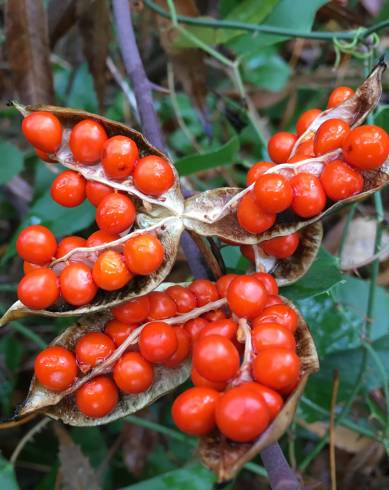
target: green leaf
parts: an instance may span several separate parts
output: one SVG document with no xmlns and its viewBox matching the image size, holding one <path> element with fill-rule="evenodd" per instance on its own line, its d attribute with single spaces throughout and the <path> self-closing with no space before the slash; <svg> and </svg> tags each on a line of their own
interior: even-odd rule
<svg viewBox="0 0 389 490">
<path fill-rule="evenodd" d="M 259 3 L 258 0 L 242 0 L 233 8 L 232 2 L 222 10 L 229 12 L 223 20 L 230 20 L 258 24 L 273 10 L 280 0 L 261 0 Z M 245 34 L 246 31 L 231 29 L 223 29 L 207 28 L 199 26 L 185 26 L 185 29 L 193 34 L 203 42 L 209 45 L 216 45 L 225 43 L 238 37 Z M 193 47 L 197 46 L 183 36 L 179 36 L 173 45 L 178 48 Z"/>
<path fill-rule="evenodd" d="M 346 349 L 355 347 L 360 345 L 359 330 L 361 319 L 350 309 L 335 301 L 333 295 L 322 294 L 321 295 L 296 302 L 296 305 L 310 327 L 314 336 L 316 347 L 320 358 L 324 358 L 326 355 Z"/>
<path fill-rule="evenodd" d="M 74 208 L 68 208 L 61 206 L 53 201 L 49 192 L 35 203 L 30 212 L 30 219 L 36 221 L 40 221 L 50 228 L 53 233 L 58 236 L 68 235 L 87 227 L 95 220 L 95 209 L 88 201 L 84 201 L 81 205 Z"/>
<path fill-rule="evenodd" d="M 120 490 L 203 490 L 212 490 L 215 477 L 210 471 L 199 465 L 172 471 L 141 482 L 136 484 L 121 488 Z"/>
<path fill-rule="evenodd" d="M 256 86 L 258 86 L 270 91 L 278 92 L 282 90 L 288 81 L 291 74 L 291 70 L 289 66 L 282 57 L 277 54 L 272 50 L 256 50 L 250 57 L 245 59 L 242 65 L 243 76 L 244 80 Z M 250 40 L 251 47 L 253 43 L 251 39 Z"/>
<path fill-rule="evenodd" d="M 245 274 L 247 270 L 249 265 L 249 261 L 241 254 L 239 247 L 235 246 L 226 246 L 221 249 L 221 253 L 224 262 L 228 270 L 232 270 L 234 273 Z"/>
<path fill-rule="evenodd" d="M 339 401 L 346 400 L 354 386 L 358 375 L 363 355 L 363 348 L 361 342 L 361 333 L 366 314 L 370 282 L 351 277 L 345 276 L 346 280 L 334 288 L 331 297 L 324 294 L 310 299 L 297 302 L 297 306 L 307 321 L 313 335 L 320 359 L 320 372 L 311 377 L 306 390 L 306 396 L 319 405 L 328 409 L 331 396 L 331 382 L 333 371 L 337 369 L 340 375 L 340 388 L 338 397 Z M 389 371 L 389 294 L 382 288 L 377 288 L 371 320 L 371 345 L 376 352 L 386 370 Z M 365 392 L 382 386 L 382 378 L 377 371 L 377 366 L 368 354 L 368 362 L 363 387 Z"/>
<path fill-rule="evenodd" d="M 361 347 L 360 334 L 365 318 L 367 307 L 369 288 L 369 282 L 345 275 L 342 283 L 335 286 L 331 291 L 331 295 L 323 294 L 315 297 L 297 301 L 296 305 L 310 326 L 315 339 L 315 343 L 321 358 L 336 352 Z M 375 298 L 373 313 L 371 320 L 371 339 L 375 341 L 386 335 L 389 330 L 389 296 L 383 288 L 377 288 Z"/>
<path fill-rule="evenodd" d="M 61 68 L 57 69 L 54 79 L 55 90 L 62 104 L 69 107 L 78 108 L 94 113 L 98 112 L 98 105 L 96 93 L 94 88 L 93 79 L 89 71 L 86 63 L 79 65 L 75 71 Z"/>
<path fill-rule="evenodd" d="M 179 159 L 176 163 L 176 168 L 181 176 L 187 176 L 202 171 L 221 166 L 225 166 L 233 164 L 240 146 L 239 139 L 235 134 L 226 144 L 214 150 L 201 154 L 195 154 Z"/>
<path fill-rule="evenodd" d="M 388 132 L 389 132 L 389 105 L 381 105 L 377 111 L 374 116 L 374 124 L 378 125 L 384 129 Z"/>
<path fill-rule="evenodd" d="M 14 471 L 14 467 L 6 460 L 0 455 L 0 488 L 4 490 L 19 490 L 19 485 L 18 485 Z"/>
<path fill-rule="evenodd" d="M 363 357 L 363 347 L 340 351 L 325 358 L 320 365 L 320 371 L 311 378 L 306 389 L 306 395 L 311 399 L 320 405 L 329 408 L 332 390 L 331 381 L 334 371 L 338 370 L 340 377 L 340 385 L 338 397 L 338 402 L 347 400 L 351 393 L 356 383 Z M 362 390 L 365 393 L 383 386 L 382 378 L 378 372 L 376 365 L 368 353 L 368 359 L 367 366 L 363 381 Z M 387 373 L 389 369 L 389 334 L 370 344 L 378 355 Z"/>
<path fill-rule="evenodd" d="M 281 294 L 286 296 L 293 301 L 313 297 L 328 291 L 337 284 L 342 281 L 343 277 L 339 268 L 338 259 L 321 247 L 317 256 L 313 264 L 306 274 L 299 281 L 292 285 L 281 289 Z"/>
<path fill-rule="evenodd" d="M 305 0 L 281 0 L 277 1 L 269 0 L 259 2 L 255 0 L 240 2 L 234 10 L 228 14 L 225 20 L 235 20 L 252 24 L 261 24 L 293 30 L 300 32 L 310 32 L 312 28 L 313 23 L 317 10 L 328 2 L 328 0 L 311 0 L 308 2 Z M 186 29 L 196 36 L 204 43 L 209 45 L 226 44 L 233 44 L 238 39 L 245 37 L 249 38 L 256 47 L 256 49 L 286 40 L 289 36 L 283 36 L 271 34 L 265 34 L 258 32 L 249 32 L 240 30 L 220 28 L 208 28 L 197 26 L 185 26 Z M 181 36 L 174 43 L 175 47 L 179 48 L 196 46 L 189 40 Z"/>
<path fill-rule="evenodd" d="M 23 168 L 24 162 L 24 157 L 22 152 L 14 145 L 6 141 L 0 141 L 0 152 L 2 159 L 2 164 L 0 167 L 0 184 L 8 183 L 12 178 L 20 173 Z"/>
<path fill-rule="evenodd" d="M 305 0 L 281 0 L 275 7 L 270 14 L 264 19 L 263 24 L 276 27 L 281 27 L 286 29 L 295 30 L 299 32 L 309 32 L 311 31 L 315 16 L 320 7 L 328 3 L 328 0 L 311 0 L 308 2 Z M 260 33 L 256 33 L 253 41 L 258 48 L 286 40 L 288 36 L 272 35 Z"/>
<path fill-rule="evenodd" d="M 231 11 L 229 13 L 223 20 L 228 20 L 246 23 L 260 24 L 265 18 L 265 17 L 271 13 L 280 0 L 263 0 L 259 3 L 258 0 L 243 0 Z M 225 43 L 243 34 L 246 31 L 232 30 L 227 30 L 219 29 L 217 32 L 216 44 L 220 44 Z"/>
</svg>

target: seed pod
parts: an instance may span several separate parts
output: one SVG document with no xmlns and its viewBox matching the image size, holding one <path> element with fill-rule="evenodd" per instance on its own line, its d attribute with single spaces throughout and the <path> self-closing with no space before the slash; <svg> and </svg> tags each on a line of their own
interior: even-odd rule
<svg viewBox="0 0 389 490">
<path fill-rule="evenodd" d="M 255 183 L 242 190 L 230 187 L 209 190 L 185 200 L 184 222 L 186 227 L 206 236 L 214 235 L 240 243 L 251 244 L 292 233 L 320 221 L 325 217 L 349 203 L 364 199 L 385 186 L 389 180 L 389 157 L 380 168 L 361 172 L 364 182 L 362 192 L 332 204 L 319 214 L 309 219 L 303 219 L 289 210 L 277 215 L 277 220 L 272 227 L 259 235 L 249 233 L 242 229 L 238 222 L 236 211 L 240 200 L 248 193 L 254 189 Z M 330 119 L 337 118 L 344 120 L 353 128 L 361 124 L 378 103 L 382 90 L 381 84 L 382 74 L 387 65 L 382 61 L 374 69 L 368 78 L 364 81 L 355 94 L 337 107 L 325 111 L 315 119 L 306 131 L 295 144 L 292 155 L 300 143 L 311 138 L 322 123 Z M 279 173 L 289 178 L 299 173 L 306 172 L 319 176 L 327 163 L 340 157 L 342 151 L 338 149 L 315 158 L 311 158 L 295 163 L 283 163 L 270 168 L 265 173 Z"/>
<path fill-rule="evenodd" d="M 123 191 L 155 206 L 169 209 L 172 213 L 180 214 L 183 208 L 183 204 L 184 200 L 180 189 L 178 176 L 174 167 L 166 155 L 149 143 L 143 135 L 137 131 L 119 122 L 110 120 L 101 116 L 83 111 L 74 109 L 52 106 L 23 106 L 15 102 L 11 102 L 19 111 L 24 116 L 36 111 L 43 111 L 52 113 L 59 119 L 64 129 L 63 131 L 62 144 L 60 148 L 55 154 L 51 154 L 50 158 L 59 162 L 66 167 L 80 173 L 85 179 L 99 182 L 107 185 L 115 189 Z M 93 165 L 85 165 L 75 161 L 69 147 L 69 141 L 71 129 L 79 122 L 86 119 L 91 119 L 101 124 L 109 137 L 113 136 L 122 135 L 130 138 L 137 144 L 140 158 L 147 156 L 154 155 L 162 158 L 169 163 L 173 171 L 175 178 L 174 184 L 168 191 L 157 198 L 142 193 L 134 186 L 131 177 L 123 181 L 115 181 L 107 177 L 100 162 Z"/>
<path fill-rule="evenodd" d="M 275 442 L 284 434 L 294 417 L 298 402 L 303 392 L 309 376 L 319 370 L 319 362 L 313 339 L 307 325 L 296 309 L 299 316 L 299 321 L 296 333 L 297 351 L 302 363 L 302 375 L 298 385 L 288 398 L 278 415 L 264 432 L 254 442 L 246 443 L 240 443 L 230 442 L 217 431 L 201 439 L 199 446 L 199 451 L 202 462 L 216 474 L 220 483 L 232 479 L 245 464 L 256 456 L 261 451 Z M 290 302 L 283 298 L 288 305 L 294 307 Z"/>
<path fill-rule="evenodd" d="M 79 307 L 74 307 L 66 303 L 58 303 L 47 310 L 31 310 L 18 301 L 11 306 L 0 320 L 0 327 L 15 319 L 31 315 L 38 315 L 56 317 L 83 315 L 105 310 L 135 297 L 143 295 L 153 290 L 166 278 L 174 264 L 183 228 L 182 220 L 174 217 L 170 217 L 158 221 L 147 228 L 138 230 L 112 242 L 94 247 L 75 249 L 59 259 L 52 262 L 50 266 L 55 272 L 59 273 L 69 259 L 90 265 L 94 263 L 97 257 L 97 252 L 113 248 L 121 250 L 124 244 L 130 237 L 147 232 L 152 232 L 157 234 L 165 250 L 164 261 L 158 270 L 146 276 L 136 276 L 125 286 L 118 290 L 110 292 L 100 290 L 91 304 Z M 146 223 L 150 225 L 150 220 Z"/>
<path fill-rule="evenodd" d="M 185 361 L 175 369 L 159 366 L 154 366 L 154 380 L 152 386 L 145 392 L 135 395 L 121 395 L 120 401 L 116 408 L 106 417 L 95 419 L 84 416 L 78 409 L 74 401 L 74 392 L 86 382 L 101 374 L 107 374 L 111 372 L 115 363 L 128 348 L 136 345 L 145 323 L 131 332 L 127 338 L 110 356 L 87 373 L 79 376 L 70 388 L 61 392 L 50 391 L 45 388 L 33 377 L 26 399 L 16 412 L 16 417 L 21 418 L 39 411 L 71 425 L 83 426 L 104 424 L 135 412 L 151 404 L 157 399 L 181 384 L 189 377 L 191 364 L 189 360 Z M 78 339 L 87 333 L 103 331 L 105 325 L 112 317 L 111 313 L 107 311 L 101 313 L 85 315 L 76 323 L 65 330 L 62 334 L 52 341 L 50 345 L 61 346 L 73 352 Z M 218 308 L 226 304 L 226 298 L 192 310 L 185 314 L 174 316 L 163 321 L 166 323 L 176 325 Z M 164 283 L 157 290 L 165 290 L 173 283 Z"/>
</svg>

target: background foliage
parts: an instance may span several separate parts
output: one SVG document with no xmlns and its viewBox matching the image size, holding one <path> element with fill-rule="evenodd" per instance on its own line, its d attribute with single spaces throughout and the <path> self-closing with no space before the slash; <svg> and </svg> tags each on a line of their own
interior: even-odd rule
<svg viewBox="0 0 389 490">
<path fill-rule="evenodd" d="M 251 164 L 266 157 L 266 139 L 278 129 L 292 130 L 299 114 L 310 107 L 324 107 L 331 88 L 341 84 L 356 87 L 364 77 L 369 63 L 359 58 L 370 48 L 368 42 L 341 56 L 339 64 L 334 68 L 336 57 L 332 42 L 235 30 L 187 26 L 173 31 L 170 22 L 156 17 L 147 2 L 133 2 L 139 47 L 154 91 L 155 102 L 169 151 L 188 187 L 199 190 L 226 185 L 244 185 L 246 173 Z M 376 216 L 373 199 L 337 213 L 325 221 L 326 238 L 313 268 L 296 284 L 282 291 L 297 304 L 312 330 L 321 361 L 321 371 L 310 380 L 294 424 L 281 442 L 291 465 L 302 472 L 307 483 L 325 489 L 329 483 L 327 428 L 331 411 L 340 425 L 334 428 L 339 488 L 387 488 L 389 471 L 385 454 L 389 450 L 388 429 L 389 312 L 386 214 L 380 228 L 382 253 L 373 263 Z M 0 489 L 95 488 L 145 490 L 207 489 L 213 486 L 213 475 L 193 461 L 194 441 L 174 430 L 169 413 L 172 395 L 137 415 L 101 428 L 71 428 L 35 419 L 26 425 L 2 430 L 0 442 Z M 4 101 L 15 96 L 23 103 L 50 102 L 100 113 L 136 128 L 139 124 L 133 92 L 123 72 L 108 1 L 18 0 L 1 3 L 0 88 Z M 22 266 L 15 254 L 15 239 L 20 229 L 33 222 L 47 225 L 58 237 L 71 234 L 86 236 L 93 231 L 94 210 L 88 202 L 75 209 L 62 208 L 51 200 L 48 189 L 54 176 L 51 169 L 40 162 L 20 137 L 20 117 L 3 103 L 1 107 L 0 165 L 0 306 L 3 311 L 13 301 Z M 388 18 L 389 6 L 385 1 L 267 0 L 174 1 L 178 13 L 287 28 L 300 33 L 342 31 L 379 22 Z M 71 323 L 71 319 L 46 320 L 41 318 L 11 323 L 0 335 L 0 405 L 3 418 L 8 417 L 27 391 L 35 353 Z M 253 463 L 229 488 L 267 488 L 264 469 Z M 237 247 L 223 245 L 222 254 L 228 270 L 242 272 L 249 266 Z M 389 131 L 389 96 L 384 92 L 382 103 L 372 120 Z M 173 280 L 185 280 L 191 275 L 183 258 L 179 259 L 172 275 Z M 388 46 L 388 32 L 382 31 L 380 44 L 370 56 L 371 61 Z M 331 407 L 335 372 L 340 386 L 336 404 Z M 166 10 L 168 2 L 157 1 Z"/>
</svg>

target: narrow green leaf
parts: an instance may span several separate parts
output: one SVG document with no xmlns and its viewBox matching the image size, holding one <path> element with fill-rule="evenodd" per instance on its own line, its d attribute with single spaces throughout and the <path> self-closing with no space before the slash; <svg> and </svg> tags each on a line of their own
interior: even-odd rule
<svg viewBox="0 0 389 490">
<path fill-rule="evenodd" d="M 257 0 L 253 0 L 247 3 L 247 8 L 243 8 L 242 3 L 246 5 L 246 2 L 242 2 L 234 9 L 228 15 L 225 19 L 236 20 L 247 23 L 260 24 L 294 30 L 298 32 L 311 32 L 316 12 L 329 1 L 327 0 L 311 0 L 308 2 L 305 0 L 282 0 L 275 2 L 270 0 L 258 2 Z M 208 28 L 200 26 L 185 26 L 186 29 L 196 36 L 204 43 L 209 45 L 226 44 L 233 48 L 246 38 L 250 38 L 256 49 L 286 40 L 289 36 L 259 33 L 247 33 L 241 30 Z M 180 48 L 187 47 L 194 47 L 193 43 L 181 35 L 175 42 L 175 46 Z M 234 13 L 239 17 L 233 17 Z"/>
<path fill-rule="evenodd" d="M 241 22 L 258 24 L 262 22 L 273 10 L 280 1 L 281 0 L 263 0 L 259 3 L 258 0 L 243 0 L 231 11 L 227 15 L 223 20 L 239 21 Z M 218 30 L 217 35 L 217 44 L 224 43 L 242 34 L 242 31 L 236 30 Z"/>
<path fill-rule="evenodd" d="M 294 30 L 301 32 L 311 32 L 315 16 L 320 7 L 328 3 L 328 0 L 311 0 L 308 2 L 305 0 L 281 0 L 264 20 L 262 24 Z M 286 40 L 288 36 L 272 35 L 259 33 L 255 37 L 255 43 L 258 48 L 265 45 L 269 45 Z"/>
<path fill-rule="evenodd" d="M 240 146 L 238 135 L 234 135 L 226 144 L 214 150 L 201 154 L 195 154 L 179 159 L 176 163 L 176 168 L 181 176 L 187 176 L 202 171 L 221 166 L 225 166 L 233 164 Z"/>
<path fill-rule="evenodd" d="M 23 168 L 24 163 L 24 159 L 23 154 L 16 146 L 10 143 L 5 141 L 0 141 L 0 152 L 2 159 L 2 164 L 0 167 L 0 185 L 9 182 L 14 176 L 18 175 Z"/>
<path fill-rule="evenodd" d="M 375 124 L 381 127 L 387 131 L 389 131 L 389 105 L 381 105 L 377 111 L 374 116 L 374 124 Z"/>
<path fill-rule="evenodd" d="M 249 56 L 244 59 L 242 66 L 244 80 L 252 84 L 273 92 L 278 92 L 282 90 L 288 81 L 291 74 L 291 69 L 281 56 L 271 49 L 269 50 L 264 49 L 260 51 L 251 52 Z M 250 38 L 249 42 L 252 47 L 252 41 Z"/>
<path fill-rule="evenodd" d="M 259 3 L 258 0 L 242 0 L 233 8 L 228 7 L 228 13 L 224 19 L 249 23 L 260 24 L 271 12 L 281 0 L 261 0 Z M 203 42 L 209 45 L 215 45 L 225 43 L 245 34 L 245 31 L 232 29 L 223 29 L 205 28 L 201 26 L 186 26 L 184 27 Z M 179 36 L 174 43 L 175 47 L 180 48 L 195 47 L 193 43 L 183 36 Z"/>
<path fill-rule="evenodd" d="M 14 467 L 6 460 L 0 455 L 0 488 L 4 490 L 19 490 L 19 485 L 18 485 L 14 471 Z"/>
</svg>

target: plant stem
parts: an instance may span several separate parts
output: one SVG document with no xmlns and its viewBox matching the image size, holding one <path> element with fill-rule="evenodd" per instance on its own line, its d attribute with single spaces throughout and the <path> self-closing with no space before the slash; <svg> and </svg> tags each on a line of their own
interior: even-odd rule
<svg viewBox="0 0 389 490">
<path fill-rule="evenodd" d="M 266 140 L 258 123 L 258 114 L 257 114 L 254 106 L 249 99 L 239 69 L 239 61 L 237 60 L 232 61 L 205 43 L 199 38 L 180 25 L 177 20 L 178 18 L 173 0 L 167 0 L 167 2 L 170 14 L 170 18 L 174 27 L 181 35 L 187 39 L 193 44 L 207 53 L 212 57 L 228 68 L 232 79 L 248 112 L 248 117 L 262 145 L 266 148 L 267 144 Z"/>
<path fill-rule="evenodd" d="M 19 322 L 15 321 L 14 321 L 9 324 L 10 328 L 14 330 L 32 341 L 39 347 L 44 350 L 47 346 L 47 343 L 39 336 L 34 332 Z"/>
<path fill-rule="evenodd" d="M 368 353 L 366 345 L 370 340 L 373 313 L 375 302 L 376 294 L 377 278 L 379 270 L 379 259 L 376 259 L 371 266 L 371 271 L 366 318 L 361 331 L 361 337 L 363 350 L 361 364 L 350 396 L 335 421 L 335 425 L 341 424 L 359 393 L 364 383 L 364 378 L 368 360 Z M 376 231 L 375 244 L 374 249 L 375 253 L 379 251 L 381 247 L 382 234 L 383 230 L 381 225 L 384 218 L 384 211 L 380 192 L 377 192 L 374 196 L 376 211 L 376 218 L 377 222 Z M 315 448 L 303 461 L 299 466 L 302 473 L 316 457 L 328 441 L 328 430 Z"/>
<path fill-rule="evenodd" d="M 329 428 L 330 436 L 329 434 L 330 442 L 330 448 L 329 452 L 330 460 L 331 487 L 331 490 L 336 490 L 337 486 L 336 477 L 336 468 L 335 445 L 335 416 L 336 404 L 340 381 L 339 376 L 339 372 L 336 370 L 334 374 L 332 393 L 330 411 L 330 424 Z"/>
<path fill-rule="evenodd" d="M 114 15 L 117 26 L 117 34 L 122 55 L 127 73 L 133 85 L 138 110 L 140 115 L 142 127 L 147 137 L 152 144 L 163 151 L 165 147 L 153 101 L 151 88 L 144 69 L 137 44 L 133 28 L 129 0 L 113 0 Z M 184 232 L 181 241 L 182 246 L 190 268 L 194 277 L 206 277 L 207 270 L 200 253 L 197 247 L 187 232 Z M 185 195 L 185 188 L 183 192 Z"/>
<path fill-rule="evenodd" d="M 361 426 L 351 420 L 347 419 L 344 419 L 337 425 L 341 425 L 359 434 L 376 440 L 379 442 L 382 442 L 380 440 L 373 431 L 367 428 Z M 318 413 L 327 418 L 329 417 L 329 412 L 320 406 L 310 400 L 304 396 L 301 399 L 301 403 L 302 403 L 318 412 Z"/>
<path fill-rule="evenodd" d="M 128 0 L 113 0 L 113 9 L 117 30 L 118 41 L 126 70 L 132 82 L 142 126 L 146 137 L 159 149 L 163 151 L 165 146 L 157 116 L 154 107 L 151 88 L 138 50 L 131 17 L 131 12 Z"/>
<path fill-rule="evenodd" d="M 364 346 L 366 350 L 370 355 L 376 365 L 378 371 L 382 379 L 383 387 L 385 396 L 386 406 L 386 414 L 385 429 L 384 436 L 388 435 L 389 423 L 389 393 L 388 378 L 385 367 L 377 353 L 373 348 L 370 343 L 366 342 L 365 341 Z"/>
<path fill-rule="evenodd" d="M 241 30 L 264 33 L 264 34 L 275 35 L 297 38 L 313 39 L 327 41 L 331 41 L 335 38 L 339 40 L 353 40 L 357 35 L 361 39 L 367 38 L 368 36 L 385 28 L 389 25 L 389 20 L 385 20 L 373 25 L 369 28 L 365 28 L 358 30 L 331 32 L 321 32 L 317 31 L 305 32 L 284 28 L 262 24 L 254 24 L 235 21 L 220 20 L 208 18 L 191 17 L 179 15 L 175 15 L 175 21 L 181 23 L 209 28 Z M 171 14 L 151 0 L 144 0 L 144 3 L 151 9 L 163 17 L 172 19 Z"/>
<path fill-rule="evenodd" d="M 338 255 L 340 260 L 340 265 L 342 261 L 342 256 L 351 223 L 355 215 L 356 211 L 358 207 L 358 203 L 353 203 L 347 215 L 346 221 L 343 229 L 340 243 Z"/>
<path fill-rule="evenodd" d="M 276 490 L 280 489 L 285 490 L 295 490 L 301 488 L 301 484 L 293 470 L 289 466 L 287 461 L 278 443 L 274 443 L 260 452 L 260 455 L 263 463 L 267 471 L 272 490 Z"/>
</svg>

